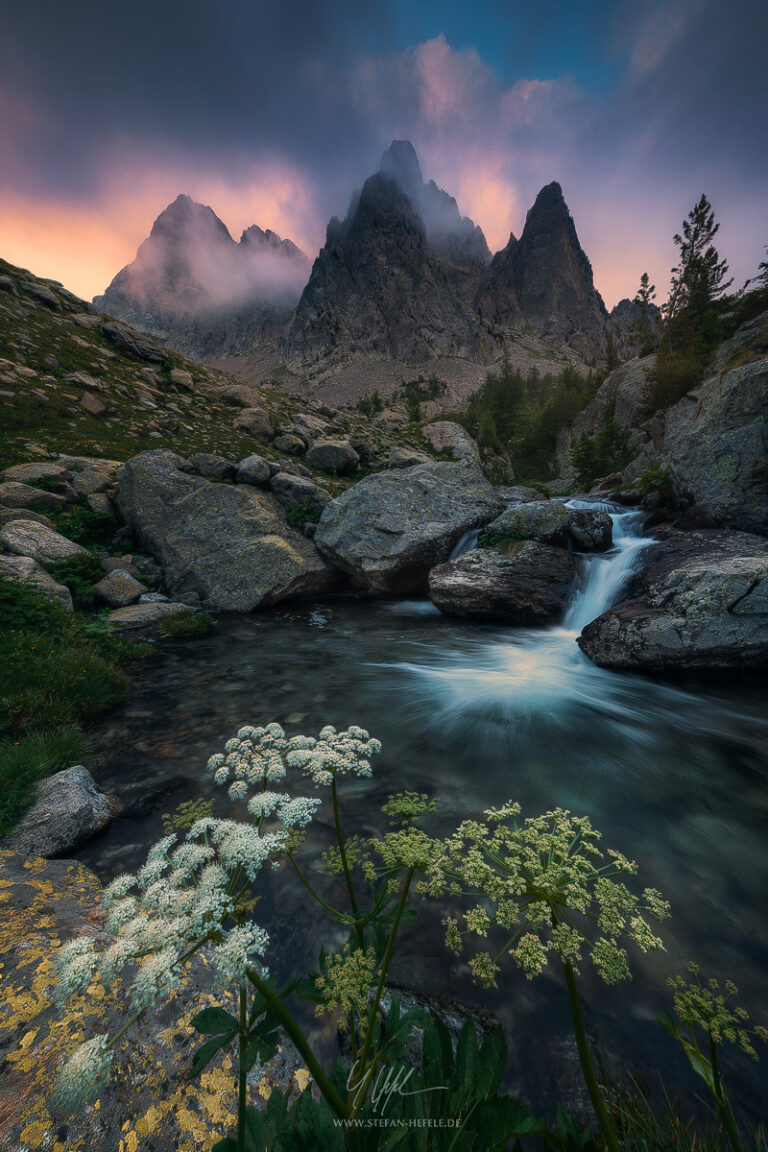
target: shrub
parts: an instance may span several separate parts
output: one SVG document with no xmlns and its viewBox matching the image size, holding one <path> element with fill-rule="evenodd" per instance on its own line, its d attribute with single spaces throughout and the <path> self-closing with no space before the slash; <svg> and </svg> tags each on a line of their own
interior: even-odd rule
<svg viewBox="0 0 768 1152">
<path fill-rule="evenodd" d="M 286 514 L 287 523 L 293 527 L 300 528 L 307 522 L 314 523 L 318 523 L 322 514 L 322 508 L 316 505 L 303 504 L 301 505 L 293 505 L 288 508 Z"/>
<path fill-rule="evenodd" d="M 372 416 L 381 412 L 384 408 L 384 404 L 379 392 L 376 390 L 369 396 L 365 396 L 360 399 L 357 406 L 359 411 L 366 416 Z"/>
<path fill-rule="evenodd" d="M 70 590 L 75 608 L 84 611 L 92 608 L 95 600 L 93 585 L 101 580 L 105 575 L 98 557 L 91 552 L 48 563 L 46 567 L 51 576 Z"/>
</svg>

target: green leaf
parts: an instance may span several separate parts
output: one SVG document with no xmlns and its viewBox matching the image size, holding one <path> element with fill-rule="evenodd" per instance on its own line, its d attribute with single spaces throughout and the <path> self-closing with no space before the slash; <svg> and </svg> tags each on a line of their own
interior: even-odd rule
<svg viewBox="0 0 768 1152">
<path fill-rule="evenodd" d="M 497 1092 L 500 1084 L 506 1063 L 507 1050 L 502 1027 L 498 1027 L 486 1038 L 479 1052 L 478 1071 L 478 1077 L 476 1089 L 478 1095 L 487 1096 Z"/>
<path fill-rule="evenodd" d="M 200 1033 L 211 1035 L 236 1034 L 239 1029 L 239 1021 L 232 1015 L 219 1007 L 211 1007 L 205 1009 L 195 1016 L 191 1022 L 193 1027 Z"/>
<path fill-rule="evenodd" d="M 216 1036 L 202 1044 L 196 1051 L 193 1056 L 191 1067 L 187 1078 L 192 1079 L 198 1076 L 210 1062 L 217 1052 L 231 1042 L 232 1034 L 223 1036 Z"/>
<path fill-rule="evenodd" d="M 457 1043 L 456 1054 L 456 1072 L 458 1080 L 466 1089 L 468 1094 L 475 1094 L 478 1080 L 479 1066 L 477 1037 L 474 1023 L 471 1019 L 467 1019 L 461 1029 Z"/>
<path fill-rule="evenodd" d="M 237 1152 L 237 1140 L 231 1137 L 226 1137 L 215 1144 L 212 1148 L 211 1152 Z"/>
</svg>

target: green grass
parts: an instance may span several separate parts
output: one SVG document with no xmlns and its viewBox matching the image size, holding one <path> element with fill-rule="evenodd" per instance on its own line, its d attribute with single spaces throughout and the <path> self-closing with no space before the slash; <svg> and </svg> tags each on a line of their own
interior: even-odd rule
<svg viewBox="0 0 768 1152">
<path fill-rule="evenodd" d="M 203 613 L 197 613 L 190 611 L 172 616 L 162 620 L 159 625 L 160 634 L 165 637 L 183 638 L 188 637 L 196 637 L 205 635 L 210 631 L 212 624 L 211 618 Z"/>
<path fill-rule="evenodd" d="M 87 611 L 93 608 L 96 599 L 93 586 L 106 576 L 98 555 L 89 552 L 46 564 L 49 573 L 57 582 L 66 586 L 71 593 L 75 610 Z"/>
<path fill-rule="evenodd" d="M 35 786 L 40 779 L 81 762 L 88 749 L 88 741 L 78 725 L 70 725 L 54 731 L 40 731 L 17 742 L 9 741 L 0 742 L 0 836 L 13 826 L 33 800 Z"/>
<path fill-rule="evenodd" d="M 32 799 L 35 781 L 82 758 L 87 743 L 81 727 L 122 700 L 127 686 L 124 664 L 144 654 L 147 648 L 123 639 L 101 614 L 68 613 L 26 585 L 0 578 L 0 787 L 0 830 L 7 830 Z"/>
</svg>

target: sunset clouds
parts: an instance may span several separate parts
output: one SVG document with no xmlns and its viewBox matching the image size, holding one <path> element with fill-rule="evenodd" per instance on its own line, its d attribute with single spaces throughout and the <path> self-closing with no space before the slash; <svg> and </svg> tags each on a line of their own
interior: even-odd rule
<svg viewBox="0 0 768 1152">
<path fill-rule="evenodd" d="M 641 7 L 622 0 L 611 8 L 586 0 L 578 12 L 555 0 L 547 22 L 516 3 L 505 8 L 479 0 L 470 23 L 435 5 L 405 6 L 405 0 L 361 6 L 346 0 L 326 4 L 226 1 L 219 5 L 136 0 L 130 17 L 86 0 L 75 0 L 65 9 L 51 3 L 47 16 L 17 5 L 0 44 L 0 255 L 90 296 L 103 290 L 116 271 L 131 259 L 158 213 L 182 191 L 213 208 L 236 238 L 252 222 L 290 237 L 312 256 L 322 243 L 329 215 L 344 215 L 352 193 L 373 170 L 392 137 L 413 140 L 425 175 L 456 196 L 461 210 L 482 226 L 493 251 L 519 232 L 538 188 L 554 179 L 560 181 L 607 304 L 633 292 L 644 269 L 662 287 L 674 258 L 671 235 L 702 190 L 710 196 L 722 225 L 719 240 L 739 282 L 754 273 L 768 235 L 765 207 L 768 160 L 759 146 L 768 89 L 759 47 L 767 16 L 759 0 L 651 0 Z M 404 43 L 404 29 L 423 33 Z"/>
</svg>

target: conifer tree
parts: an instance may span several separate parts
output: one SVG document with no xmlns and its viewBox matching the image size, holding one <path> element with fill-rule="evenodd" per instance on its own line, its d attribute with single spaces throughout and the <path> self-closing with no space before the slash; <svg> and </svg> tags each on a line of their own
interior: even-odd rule
<svg viewBox="0 0 768 1152">
<path fill-rule="evenodd" d="M 732 283 L 732 279 L 726 280 L 728 266 L 726 260 L 721 260 L 713 242 L 720 225 L 715 220 L 712 206 L 703 193 L 699 200 L 683 222 L 682 233 L 675 234 L 674 241 L 679 249 L 679 264 L 673 268 L 669 300 L 664 308 L 668 321 L 684 311 L 696 319 L 701 318 L 722 295 Z"/>
<path fill-rule="evenodd" d="M 641 354 L 652 348 L 657 327 L 652 318 L 651 309 L 656 296 L 656 287 L 650 283 L 648 272 L 644 272 L 641 276 L 639 287 L 633 301 L 639 312 L 637 320 L 633 326 L 633 331 L 639 339 L 641 346 Z"/>
</svg>

